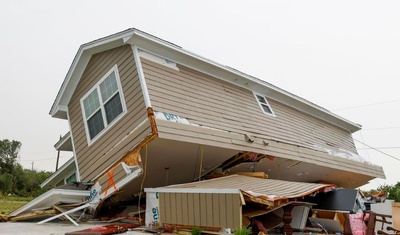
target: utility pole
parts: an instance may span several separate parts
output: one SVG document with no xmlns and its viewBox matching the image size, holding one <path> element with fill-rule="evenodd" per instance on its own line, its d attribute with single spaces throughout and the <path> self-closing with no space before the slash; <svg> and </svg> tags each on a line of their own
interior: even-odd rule
<svg viewBox="0 0 400 235">
<path fill-rule="evenodd" d="M 57 156 L 56 167 L 55 171 L 59 170 L 58 169 L 59 160 L 60 154 L 60 150 L 58 150 Z M 60 139 L 61 141 L 62 137 L 60 134 Z"/>
<path fill-rule="evenodd" d="M 32 166 L 32 172 L 33 170 L 34 162 L 33 160 L 31 164 Z"/>
<path fill-rule="evenodd" d="M 60 154 L 60 150 L 58 150 L 57 156 L 56 167 L 55 171 L 59 170 L 58 169 L 59 160 Z"/>
</svg>

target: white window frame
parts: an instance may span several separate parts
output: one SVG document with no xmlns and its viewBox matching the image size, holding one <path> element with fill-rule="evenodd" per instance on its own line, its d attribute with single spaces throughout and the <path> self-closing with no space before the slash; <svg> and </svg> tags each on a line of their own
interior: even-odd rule
<svg viewBox="0 0 400 235">
<path fill-rule="evenodd" d="M 258 93 L 253 92 L 255 98 L 260 108 L 263 113 L 268 115 L 271 116 L 276 117 L 276 116 L 271 106 L 268 102 L 268 100 L 266 96 Z M 264 98 L 265 99 L 265 103 L 261 104 L 261 103 L 258 98 L 257 96 L 260 96 Z M 268 107 L 271 111 L 271 113 L 265 111 L 263 107 L 261 106 L 264 105 L 268 106 Z"/>
<path fill-rule="evenodd" d="M 116 64 L 88 91 L 80 100 L 81 108 L 83 121 L 84 123 L 87 140 L 89 146 L 97 140 L 105 133 L 127 113 L 127 109 L 122 88 L 117 64 Z M 122 107 L 122 111 L 111 123 L 107 124 L 105 110 L 104 105 L 101 99 L 100 84 L 113 72 L 115 73 L 116 81 L 118 88 L 118 90 L 120 97 Z M 85 113 L 84 100 L 95 90 L 97 90 L 100 101 L 100 107 L 104 125 L 104 129 L 97 134 L 93 139 L 90 139 L 89 129 L 88 124 L 88 119 Z"/>
</svg>

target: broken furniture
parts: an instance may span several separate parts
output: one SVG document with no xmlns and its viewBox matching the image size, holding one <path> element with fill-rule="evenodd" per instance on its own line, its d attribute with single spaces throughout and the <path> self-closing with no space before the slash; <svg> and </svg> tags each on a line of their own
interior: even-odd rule
<svg viewBox="0 0 400 235">
<path fill-rule="evenodd" d="M 314 209 L 332 211 L 338 211 L 350 213 L 355 213 L 360 209 L 365 211 L 365 207 L 362 202 L 361 198 L 358 193 L 358 190 L 352 189 L 345 189 L 340 188 L 324 193 L 322 193 L 305 197 L 302 201 L 309 202 L 315 204 Z"/>
<path fill-rule="evenodd" d="M 389 226 L 385 229 L 389 232 L 385 232 L 381 230 L 380 229 L 377 233 L 379 234 L 386 235 L 399 235 L 400 233 L 400 229 L 397 229 L 393 227 Z M 392 232 L 388 233 L 390 232 L 388 231 L 394 231 Z"/>
<path fill-rule="evenodd" d="M 365 207 L 362 199 L 358 191 L 354 189 L 349 189 L 337 188 L 337 189 L 324 193 L 320 193 L 315 195 L 311 195 L 307 196 L 303 199 L 301 201 L 312 203 L 314 204 L 312 211 L 314 211 L 312 215 L 309 219 L 311 223 L 317 224 L 323 227 L 327 232 L 334 233 L 343 233 L 345 225 L 346 219 L 350 214 L 354 214 L 358 211 L 364 211 Z"/>
</svg>

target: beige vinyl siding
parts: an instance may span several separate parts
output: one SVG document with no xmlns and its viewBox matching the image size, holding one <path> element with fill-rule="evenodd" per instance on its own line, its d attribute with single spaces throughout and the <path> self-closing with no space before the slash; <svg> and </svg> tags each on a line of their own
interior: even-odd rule
<svg viewBox="0 0 400 235">
<path fill-rule="evenodd" d="M 331 145 L 356 153 L 353 140 L 349 132 L 324 121 L 273 100 L 273 97 L 268 97 L 268 101 L 277 117 L 263 114 L 252 92 L 248 90 L 179 65 L 180 72 L 146 60 L 142 58 L 142 64 L 153 107 L 154 110 L 178 115 L 186 118 L 192 123 L 236 133 L 249 133 L 254 136 L 311 148 L 315 145 L 332 149 Z"/>
<path fill-rule="evenodd" d="M 110 50 L 93 55 L 88 64 L 76 89 L 68 106 L 71 126 L 75 149 L 82 181 L 89 181 L 91 180 L 122 157 L 126 152 L 137 144 L 142 139 L 152 131 L 148 122 L 143 123 L 142 127 L 135 130 L 138 125 L 147 119 L 147 114 L 131 47 L 129 46 L 125 46 Z M 117 63 L 121 82 L 121 84 L 127 108 L 127 113 L 98 139 L 90 146 L 88 145 L 80 103 L 80 99 L 98 82 L 100 78 L 112 68 Z M 114 147 L 118 144 L 118 149 Z"/>
<path fill-rule="evenodd" d="M 224 194 L 202 193 L 159 193 L 159 201 L 160 223 L 195 226 L 204 227 L 229 228 L 240 228 L 242 225 L 240 194 Z"/>
<path fill-rule="evenodd" d="M 106 192 L 107 188 L 109 189 L 114 187 L 115 183 L 116 184 L 127 176 L 127 174 L 122 165 L 123 164 L 118 164 L 114 169 L 110 169 L 109 172 L 112 177 L 112 179 L 110 178 L 108 174 L 106 174 L 99 179 L 99 183 L 101 187 L 102 191 L 100 192 Z"/>
</svg>

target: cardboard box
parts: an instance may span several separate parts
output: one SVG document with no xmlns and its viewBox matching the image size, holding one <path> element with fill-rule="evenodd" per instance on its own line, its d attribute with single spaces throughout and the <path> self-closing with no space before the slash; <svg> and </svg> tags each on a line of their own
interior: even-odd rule
<svg viewBox="0 0 400 235">
<path fill-rule="evenodd" d="M 318 210 L 313 210 L 313 214 L 311 218 L 310 219 L 311 222 L 315 222 L 320 224 L 326 229 L 330 232 L 343 232 L 344 227 L 345 217 L 343 212 L 334 211 Z"/>
</svg>

